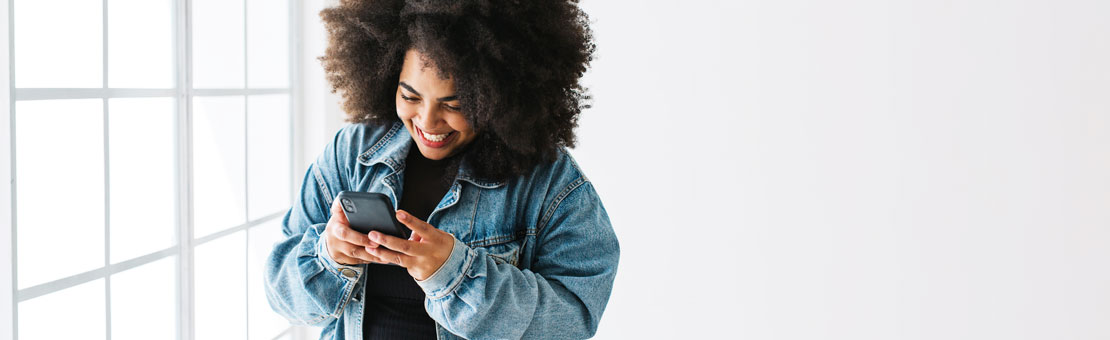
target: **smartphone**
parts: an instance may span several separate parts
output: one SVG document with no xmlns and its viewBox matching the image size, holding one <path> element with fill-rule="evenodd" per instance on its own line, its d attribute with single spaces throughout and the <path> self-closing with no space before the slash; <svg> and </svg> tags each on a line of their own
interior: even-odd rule
<svg viewBox="0 0 1110 340">
<path fill-rule="evenodd" d="M 382 233 L 404 239 L 409 239 L 411 230 L 396 219 L 396 213 L 388 197 L 380 193 L 341 191 L 337 197 L 344 212 L 351 228 L 362 233 L 368 233 L 372 231 L 378 231 Z"/>
</svg>

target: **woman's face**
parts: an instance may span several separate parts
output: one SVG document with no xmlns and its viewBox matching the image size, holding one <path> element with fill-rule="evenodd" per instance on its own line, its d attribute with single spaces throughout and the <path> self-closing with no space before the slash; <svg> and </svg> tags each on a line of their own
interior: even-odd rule
<svg viewBox="0 0 1110 340">
<path fill-rule="evenodd" d="M 409 50 L 405 56 L 400 75 L 396 98 L 396 104 L 398 116 L 413 137 L 422 155 L 428 159 L 441 160 L 454 154 L 476 138 L 476 133 L 466 121 L 460 110 L 460 103 L 456 95 L 453 77 L 446 79 L 439 79 L 438 70 L 432 63 L 425 64 L 417 50 Z"/>
</svg>

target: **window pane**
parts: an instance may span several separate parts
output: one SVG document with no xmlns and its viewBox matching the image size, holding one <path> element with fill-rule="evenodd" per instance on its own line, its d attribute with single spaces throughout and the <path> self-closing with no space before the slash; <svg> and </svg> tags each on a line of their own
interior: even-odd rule
<svg viewBox="0 0 1110 340">
<path fill-rule="evenodd" d="M 244 84 L 244 0 L 193 0 L 193 40 L 192 38 L 194 74 L 193 82 L 194 88 L 242 88 Z"/>
<path fill-rule="evenodd" d="M 88 339 L 104 339 L 106 319 L 105 314 L 105 288 L 103 279 L 95 280 L 19 303 L 18 310 L 18 336 L 19 340 Z"/>
<path fill-rule="evenodd" d="M 222 96 L 220 97 L 195 97 L 193 101 L 194 109 L 193 121 L 194 197 L 193 203 L 194 209 L 195 237 L 200 237 L 214 232 L 245 223 L 245 193 L 244 96 Z"/>
<path fill-rule="evenodd" d="M 139 339 L 174 339 L 176 332 L 177 304 L 176 299 L 176 256 L 171 256 L 113 275 L 111 279 L 111 290 L 112 340 Z"/>
<path fill-rule="evenodd" d="M 119 88 L 174 88 L 174 69 L 173 0 L 108 0 L 108 16 L 109 86 Z"/>
<path fill-rule="evenodd" d="M 102 87 L 102 0 L 58 0 L 54 1 L 32 0 L 14 0 L 14 10 L 15 86 L 21 88 L 51 87 L 74 88 Z"/>
<path fill-rule="evenodd" d="M 195 339 L 241 339 L 246 337 L 246 302 L 245 243 L 245 231 L 240 231 L 195 247 L 195 258 L 195 317 Z"/>
<path fill-rule="evenodd" d="M 248 96 L 248 160 L 247 168 L 249 172 L 248 181 L 249 194 L 248 198 L 250 219 L 255 219 L 290 208 L 290 177 L 289 96 L 284 94 Z"/>
<path fill-rule="evenodd" d="M 109 99 L 109 131 L 110 213 L 111 261 L 115 263 L 170 247 L 175 243 L 175 161 L 174 98 L 127 98 L 129 99 Z"/>
<path fill-rule="evenodd" d="M 247 27 L 248 86 L 252 88 L 268 87 L 273 88 L 279 88 L 288 87 L 290 71 L 288 45 L 289 37 L 288 26 L 289 18 L 289 1 L 281 0 L 247 0 L 247 7 L 248 14 Z"/>
<path fill-rule="evenodd" d="M 104 266 L 104 215 L 103 102 L 99 99 L 24 101 L 16 102 L 16 143 L 18 275 L 18 287 L 23 288 Z"/>
<path fill-rule="evenodd" d="M 248 279 L 249 335 L 250 339 L 269 340 L 274 338 L 289 327 L 288 321 L 274 311 L 270 306 L 265 295 L 265 286 L 263 272 L 268 257 L 275 244 L 284 238 L 279 225 L 280 217 L 267 222 L 249 229 L 248 262 Z"/>
</svg>

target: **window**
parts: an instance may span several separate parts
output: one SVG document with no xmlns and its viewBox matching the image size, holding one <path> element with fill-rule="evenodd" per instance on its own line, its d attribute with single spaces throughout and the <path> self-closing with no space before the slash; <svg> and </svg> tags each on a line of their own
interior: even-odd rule
<svg viewBox="0 0 1110 340">
<path fill-rule="evenodd" d="M 262 286 L 262 266 L 272 245 L 281 238 L 280 217 L 290 205 L 294 187 L 292 128 L 294 84 L 292 5 L 296 2 L 271 0 L 3 0 L 6 76 L 3 122 L 3 173 L 15 179 L 10 187 L 5 186 L 0 216 L 10 223 L 12 254 L 2 256 L 12 291 L 9 313 L 0 313 L 15 339 L 272 339 L 294 337 L 287 322 L 268 307 Z"/>
</svg>

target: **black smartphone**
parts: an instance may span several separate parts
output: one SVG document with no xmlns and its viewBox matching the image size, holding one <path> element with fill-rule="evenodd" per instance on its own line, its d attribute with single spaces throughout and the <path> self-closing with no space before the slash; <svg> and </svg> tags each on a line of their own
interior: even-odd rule
<svg viewBox="0 0 1110 340">
<path fill-rule="evenodd" d="M 396 214 L 388 197 L 382 193 L 361 192 L 341 191 L 337 197 L 352 229 L 364 233 L 372 231 L 378 231 L 382 233 L 404 239 L 409 239 L 411 230 L 396 219 Z"/>
</svg>

